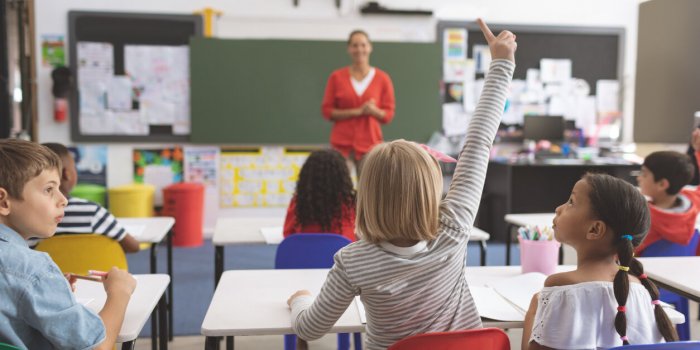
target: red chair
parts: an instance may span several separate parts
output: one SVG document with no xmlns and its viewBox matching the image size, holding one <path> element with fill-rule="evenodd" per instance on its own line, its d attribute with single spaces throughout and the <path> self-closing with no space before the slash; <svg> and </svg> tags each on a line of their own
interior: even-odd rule
<svg viewBox="0 0 700 350">
<path fill-rule="evenodd" d="M 388 350 L 422 350 L 426 349 L 437 350 L 461 350 L 468 349 L 491 350 L 510 350 L 510 345 L 508 336 L 501 329 L 495 328 L 484 328 L 480 329 L 446 332 L 441 332 L 421 334 L 415 335 L 401 340 L 389 347 Z"/>
</svg>

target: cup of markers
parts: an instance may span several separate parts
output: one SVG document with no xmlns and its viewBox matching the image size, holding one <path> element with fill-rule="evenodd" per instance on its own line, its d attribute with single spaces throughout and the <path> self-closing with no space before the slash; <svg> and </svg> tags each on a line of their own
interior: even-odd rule
<svg viewBox="0 0 700 350">
<path fill-rule="evenodd" d="M 549 275 L 555 272 L 558 263 L 560 243 L 554 239 L 554 233 L 551 227 L 545 226 L 541 227 L 537 226 L 527 226 L 518 228 L 518 240 L 520 244 L 520 258 L 523 273 L 538 272 Z"/>
</svg>

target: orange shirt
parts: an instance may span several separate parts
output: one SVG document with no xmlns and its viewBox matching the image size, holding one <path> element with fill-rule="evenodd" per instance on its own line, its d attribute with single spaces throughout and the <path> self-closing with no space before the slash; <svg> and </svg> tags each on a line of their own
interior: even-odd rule
<svg viewBox="0 0 700 350">
<path fill-rule="evenodd" d="M 380 124 L 387 124 L 393 119 L 395 107 L 395 100 L 393 84 L 388 74 L 375 67 L 375 75 L 368 87 L 361 96 L 357 95 L 352 85 L 349 67 L 344 67 L 333 72 L 328 80 L 322 104 L 322 113 L 325 119 L 330 120 L 332 109 L 350 109 L 359 107 L 370 99 L 374 99 L 377 106 L 385 112 L 385 117 L 381 121 L 371 115 L 364 115 L 335 121 L 331 132 L 330 141 L 331 146 L 347 157 L 352 150 L 355 154 L 355 158 L 359 159 L 376 145 L 382 142 L 383 138 Z"/>
<path fill-rule="evenodd" d="M 342 212 L 339 226 L 337 223 L 332 226 L 330 231 L 323 231 L 320 225 L 318 224 L 309 225 L 302 227 L 298 221 L 296 215 L 296 195 L 292 199 L 288 208 L 285 220 L 283 232 L 285 238 L 295 233 L 335 233 L 343 235 L 352 242 L 356 241 L 355 230 L 355 206 L 344 206 L 341 210 Z"/>
</svg>

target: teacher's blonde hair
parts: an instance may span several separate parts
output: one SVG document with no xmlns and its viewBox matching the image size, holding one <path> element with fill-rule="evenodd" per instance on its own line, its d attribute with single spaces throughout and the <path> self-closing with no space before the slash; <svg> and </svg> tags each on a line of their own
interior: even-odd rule
<svg viewBox="0 0 700 350">
<path fill-rule="evenodd" d="M 416 144 L 402 139 L 375 146 L 367 155 L 363 165 L 357 193 L 357 212 L 356 227 L 358 236 L 365 240 L 375 243 L 397 239 L 420 240 L 431 240 L 436 237 L 439 225 L 439 209 L 443 186 L 442 174 L 437 160 Z"/>
</svg>

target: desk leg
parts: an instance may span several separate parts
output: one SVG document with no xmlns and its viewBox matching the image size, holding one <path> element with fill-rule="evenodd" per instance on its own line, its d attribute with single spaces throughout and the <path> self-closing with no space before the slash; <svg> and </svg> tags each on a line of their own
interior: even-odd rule
<svg viewBox="0 0 700 350">
<path fill-rule="evenodd" d="M 121 349 L 124 350 L 134 350 L 135 346 L 135 341 L 132 341 L 128 342 L 122 343 L 122 345 Z"/>
<path fill-rule="evenodd" d="M 481 266 L 486 266 L 486 259 L 487 249 L 487 245 L 486 241 L 480 241 L 481 259 Z"/>
<path fill-rule="evenodd" d="M 158 321 L 158 317 L 157 310 L 153 310 L 151 317 L 151 345 L 152 343 L 151 350 L 157 350 L 157 341 L 158 331 L 157 327 Z M 152 242 L 150 252 L 150 274 L 157 274 L 157 244 Z"/>
<path fill-rule="evenodd" d="M 506 264 L 507 266 L 511 265 L 511 253 L 512 233 L 514 225 L 513 224 L 509 224 L 507 225 L 506 244 Z"/>
<path fill-rule="evenodd" d="M 223 272 L 224 268 L 224 246 L 215 246 L 215 281 L 214 279 L 215 284 L 214 286 L 216 290 L 216 288 Z"/>
<path fill-rule="evenodd" d="M 206 337 L 205 344 L 205 350 L 219 350 L 220 348 L 220 338 L 218 337 Z"/>
<path fill-rule="evenodd" d="M 158 305 L 159 333 L 159 341 L 161 350 L 168 350 L 168 325 L 166 311 L 167 313 L 167 308 L 166 299 L 165 295 L 162 295 Z"/>
<path fill-rule="evenodd" d="M 226 350 L 234 350 L 234 337 L 232 336 L 227 336 L 226 339 Z"/>
<path fill-rule="evenodd" d="M 169 341 L 173 340 L 174 333 L 173 328 L 173 307 L 174 303 L 173 294 L 174 283 L 173 278 L 173 245 L 172 241 L 173 231 L 172 229 L 168 232 L 167 239 L 167 268 L 168 274 L 170 278 L 170 283 L 167 290 L 168 294 L 167 304 L 168 318 L 168 327 Z"/>
</svg>

